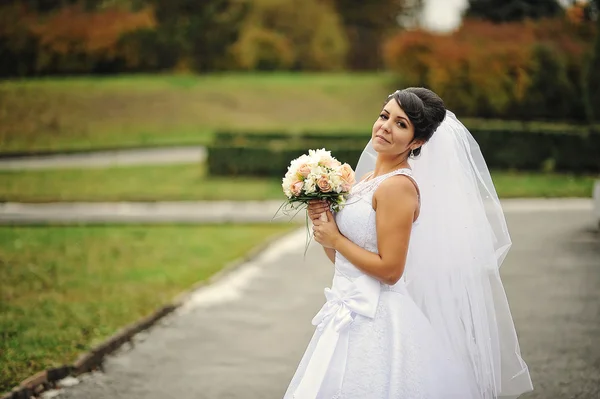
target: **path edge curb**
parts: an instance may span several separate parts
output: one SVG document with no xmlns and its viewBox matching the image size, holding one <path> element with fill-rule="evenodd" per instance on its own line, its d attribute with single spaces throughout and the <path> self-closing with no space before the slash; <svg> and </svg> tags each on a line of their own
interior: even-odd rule
<svg viewBox="0 0 600 399">
<path fill-rule="evenodd" d="M 179 144 L 135 145 L 113 146 L 103 146 L 92 148 L 53 150 L 14 151 L 6 152 L 0 152 L 0 160 L 32 159 L 37 157 L 60 156 L 83 155 L 92 155 L 96 153 L 115 152 L 137 151 L 161 149 L 162 150 L 168 150 L 174 148 L 181 148 L 186 147 L 193 148 L 202 147 L 206 148 L 207 144 L 205 143 L 181 143 Z"/>
<path fill-rule="evenodd" d="M 245 264 L 255 259 L 269 248 L 276 242 L 296 232 L 297 227 L 283 233 L 276 234 L 259 244 L 253 247 L 244 255 L 229 262 L 220 270 L 207 279 L 196 283 L 173 298 L 170 303 L 164 305 L 142 318 L 122 328 L 112 335 L 93 347 L 89 351 L 82 353 L 72 365 L 66 365 L 41 371 L 32 375 L 24 380 L 8 392 L 0 393 L 0 399 L 31 399 L 50 389 L 56 388 L 56 382 L 68 376 L 77 376 L 102 367 L 105 358 L 116 351 L 124 344 L 131 341 L 135 335 L 154 326 L 157 322 L 183 305 L 197 290 L 215 283 L 238 269 Z"/>
</svg>

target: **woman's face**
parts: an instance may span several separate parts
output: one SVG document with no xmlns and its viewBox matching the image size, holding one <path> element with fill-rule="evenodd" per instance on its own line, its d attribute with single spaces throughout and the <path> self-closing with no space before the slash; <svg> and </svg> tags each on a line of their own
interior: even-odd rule
<svg viewBox="0 0 600 399">
<path fill-rule="evenodd" d="M 383 108 L 379 116 L 373 125 L 372 136 L 372 143 L 373 147 L 378 153 L 394 155 L 402 154 L 419 147 L 422 143 L 419 140 L 412 142 L 414 135 L 414 127 L 405 113 L 400 107 L 393 97 Z"/>
</svg>

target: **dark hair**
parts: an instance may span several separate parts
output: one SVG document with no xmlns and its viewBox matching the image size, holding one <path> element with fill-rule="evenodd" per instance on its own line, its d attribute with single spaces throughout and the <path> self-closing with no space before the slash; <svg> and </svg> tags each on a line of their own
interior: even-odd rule
<svg viewBox="0 0 600 399">
<path fill-rule="evenodd" d="M 431 90 L 420 87 L 412 87 L 397 91 L 387 97 L 386 104 L 393 98 L 408 117 L 414 127 L 414 140 L 418 139 L 427 142 L 432 136 L 444 119 L 446 114 L 446 109 L 443 100 Z M 413 151 L 414 156 L 418 156 L 421 151 L 420 147 Z"/>
</svg>

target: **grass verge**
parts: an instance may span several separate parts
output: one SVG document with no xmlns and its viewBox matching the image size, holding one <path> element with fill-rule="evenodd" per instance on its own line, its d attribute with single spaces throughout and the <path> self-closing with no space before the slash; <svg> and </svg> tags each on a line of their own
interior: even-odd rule
<svg viewBox="0 0 600 399">
<path fill-rule="evenodd" d="M 102 169 L 76 169 L 33 171 L 0 171 L 0 201 L 29 202 L 77 201 L 159 201 L 182 200 L 251 200 L 284 199 L 279 180 L 259 178 L 227 178 L 206 176 L 203 165 L 142 166 Z M 591 197 L 594 177 L 563 174 L 555 174 L 493 171 L 492 175 L 500 198 L 531 197 Z"/>
<path fill-rule="evenodd" d="M 369 131 L 383 101 L 393 86 L 391 75 L 371 73 L 360 74 L 342 73 L 323 74 L 313 73 L 282 73 L 250 74 L 175 75 L 135 75 L 110 77 L 52 78 L 0 82 L 0 153 L 87 150 L 85 149 L 184 144 L 205 144 L 209 142 L 215 129 L 308 129 L 329 130 L 352 129 L 362 126 Z"/>
<path fill-rule="evenodd" d="M 95 227 L 89 226 L 67 227 L 0 227 L 0 349 L 0 393 L 8 390 L 30 375 L 47 368 L 73 362 L 79 354 L 116 332 L 120 328 L 144 316 L 173 299 L 176 295 L 221 270 L 226 263 L 240 257 L 267 238 L 291 229 L 291 225 L 222 225 L 218 226 L 113 226 Z"/>
<path fill-rule="evenodd" d="M 162 166 L 141 166 L 99 169 L 79 169 L 24 171 L 0 171 L 0 201 L 42 202 L 63 201 L 142 201 L 195 200 L 249 200 L 284 199 L 280 182 L 275 179 L 210 177 L 206 175 L 204 166 L 200 164 L 185 164 Z"/>
<path fill-rule="evenodd" d="M 591 198 L 593 189 L 594 182 L 600 176 L 583 175 L 579 176 L 570 174 L 552 173 L 516 172 L 507 172 L 491 171 L 492 177 L 499 196 L 501 198 L 534 198 L 538 197 L 555 198 L 563 198 L 572 197 Z"/>
</svg>

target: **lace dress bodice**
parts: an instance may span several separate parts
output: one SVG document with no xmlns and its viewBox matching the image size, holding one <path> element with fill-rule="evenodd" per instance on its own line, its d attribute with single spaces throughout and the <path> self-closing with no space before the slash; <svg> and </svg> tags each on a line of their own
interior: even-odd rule
<svg viewBox="0 0 600 399">
<path fill-rule="evenodd" d="M 406 175 L 412 179 L 411 169 L 404 168 L 370 179 L 366 179 L 358 183 L 353 187 L 345 205 L 341 211 L 336 214 L 336 222 L 341 233 L 353 242 L 363 248 L 371 252 L 378 253 L 378 244 L 376 226 L 376 214 L 372 204 L 374 194 L 376 190 L 383 181 L 391 176 L 400 175 Z M 364 274 L 347 260 L 344 256 L 336 252 L 335 266 L 336 272 L 352 280 Z"/>
</svg>

